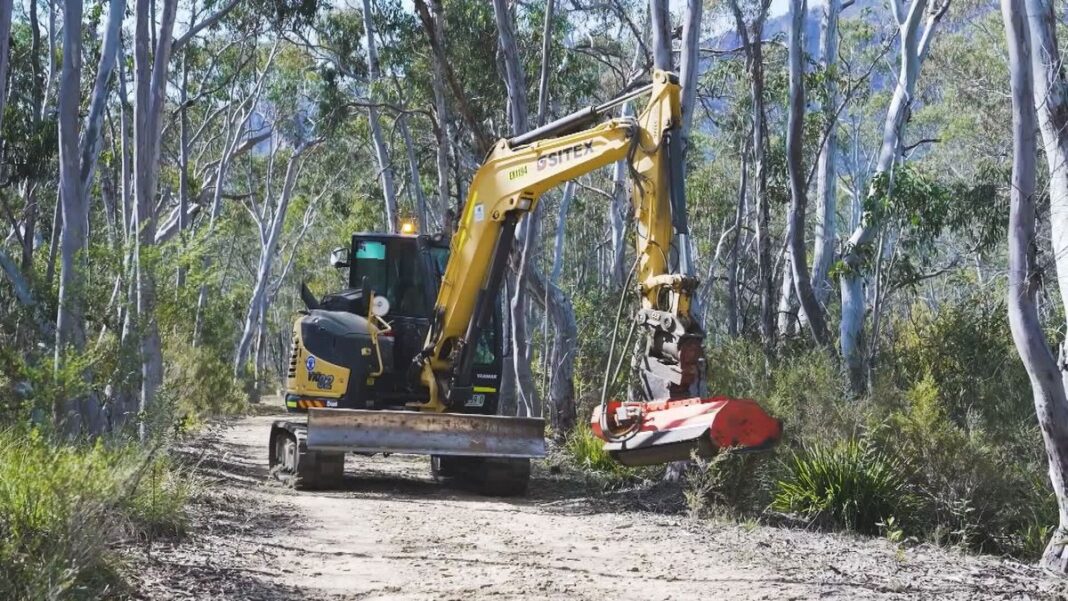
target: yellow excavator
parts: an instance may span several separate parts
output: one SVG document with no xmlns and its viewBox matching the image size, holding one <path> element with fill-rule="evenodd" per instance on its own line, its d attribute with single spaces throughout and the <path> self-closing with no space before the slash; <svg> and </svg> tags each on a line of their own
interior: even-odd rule
<svg viewBox="0 0 1068 601">
<path fill-rule="evenodd" d="M 751 400 L 698 397 L 704 370 L 701 328 L 690 312 L 697 279 L 671 270 L 679 239 L 687 233 L 680 151 L 680 90 L 676 75 L 656 69 L 649 84 L 516 137 L 499 141 L 475 174 L 458 226 L 453 235 L 355 233 L 348 248 L 335 249 L 331 263 L 348 271 L 348 288 L 320 299 L 302 285 L 302 297 L 308 309 L 295 320 L 285 399 L 288 411 L 307 418 L 275 421 L 270 433 L 269 456 L 272 474 L 296 488 L 333 488 L 341 482 L 345 453 L 401 453 L 431 455 L 431 470 L 437 479 L 453 479 L 486 495 L 516 495 L 527 491 L 531 459 L 546 455 L 543 419 L 497 415 L 503 371 L 502 301 L 500 292 L 519 219 L 534 210 L 541 194 L 569 180 L 624 159 L 629 165 L 638 254 L 632 277 L 640 296 L 640 309 L 634 317 L 645 338 L 632 362 L 636 377 L 631 400 L 603 400 L 590 419 L 592 429 L 615 459 L 627 465 L 646 465 L 714 454 L 723 448 L 762 449 L 778 442 L 782 425 Z M 648 94 L 649 102 L 637 118 L 606 118 L 611 109 Z"/>
</svg>

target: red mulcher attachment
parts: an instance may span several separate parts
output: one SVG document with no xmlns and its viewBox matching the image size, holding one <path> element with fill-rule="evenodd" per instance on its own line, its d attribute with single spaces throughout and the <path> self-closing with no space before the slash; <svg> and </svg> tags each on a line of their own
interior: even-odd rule
<svg viewBox="0 0 1068 601">
<path fill-rule="evenodd" d="M 605 442 L 605 449 L 617 461 L 626 466 L 653 465 L 688 459 L 695 450 L 700 457 L 711 457 L 721 450 L 731 448 L 746 451 L 768 449 L 779 441 L 782 434 L 782 422 L 770 416 L 754 401 L 721 397 L 635 402 L 609 401 L 606 408 L 606 424 L 608 436 L 604 431 L 600 406 L 594 409 L 591 424 L 594 434 Z"/>
</svg>

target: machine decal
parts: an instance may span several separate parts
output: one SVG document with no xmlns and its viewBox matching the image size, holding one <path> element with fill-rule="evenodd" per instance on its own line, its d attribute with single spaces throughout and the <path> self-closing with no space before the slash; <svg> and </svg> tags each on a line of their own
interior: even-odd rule
<svg viewBox="0 0 1068 601">
<path fill-rule="evenodd" d="M 334 376 L 325 374 L 318 372 L 311 371 L 308 375 L 310 381 L 314 382 L 319 390 L 332 390 L 334 380 Z"/>
<path fill-rule="evenodd" d="M 485 402 L 485 394 L 476 393 L 471 396 L 465 403 L 465 407 L 480 407 L 484 406 Z"/>
<path fill-rule="evenodd" d="M 314 371 L 316 364 L 316 358 L 313 356 L 309 356 L 306 360 L 306 368 L 309 374 Z"/>
<path fill-rule="evenodd" d="M 474 207 L 474 212 L 473 214 L 475 222 L 482 222 L 485 218 L 485 212 L 484 205 L 480 204 L 476 204 Z"/>
<path fill-rule="evenodd" d="M 524 166 L 511 170 L 508 174 L 509 180 L 514 180 L 527 174 L 528 172 L 528 167 L 524 165 Z"/>
<path fill-rule="evenodd" d="M 494 393 L 498 390 L 494 387 L 482 386 L 474 386 L 472 391 L 479 393 Z"/>
<path fill-rule="evenodd" d="M 540 171 L 548 167 L 552 167 L 592 153 L 594 142 L 591 140 L 555 151 L 537 158 L 537 170 Z"/>
</svg>

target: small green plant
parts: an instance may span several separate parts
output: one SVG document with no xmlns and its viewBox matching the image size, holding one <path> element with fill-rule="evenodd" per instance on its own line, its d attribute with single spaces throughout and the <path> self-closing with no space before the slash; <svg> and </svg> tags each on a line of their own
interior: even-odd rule
<svg viewBox="0 0 1068 601">
<path fill-rule="evenodd" d="M 850 440 L 831 446 L 819 444 L 806 447 L 799 453 L 795 453 L 786 465 L 786 477 L 779 482 L 772 506 L 777 510 L 797 514 L 815 521 L 823 521 L 832 526 L 870 534 L 878 534 L 879 524 L 892 516 L 901 514 L 907 510 L 910 502 L 901 465 L 889 456 L 856 440 Z"/>
<path fill-rule="evenodd" d="M 604 442 L 595 436 L 589 426 L 581 423 L 568 438 L 564 446 L 564 450 L 569 461 L 582 470 L 617 476 L 623 476 L 626 472 L 626 468 L 615 461 L 604 449 Z"/>
<path fill-rule="evenodd" d="M 899 526 L 899 524 L 894 516 L 889 516 L 886 518 L 877 524 L 877 525 L 885 538 L 892 543 L 899 544 L 904 540 L 904 532 Z"/>
</svg>

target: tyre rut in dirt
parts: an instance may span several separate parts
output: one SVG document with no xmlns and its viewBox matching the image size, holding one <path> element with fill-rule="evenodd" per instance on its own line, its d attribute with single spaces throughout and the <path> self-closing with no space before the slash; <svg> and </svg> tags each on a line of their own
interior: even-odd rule
<svg viewBox="0 0 1068 601">
<path fill-rule="evenodd" d="M 307 448 L 306 425 L 289 422 L 276 422 L 272 427 L 269 448 L 269 466 L 271 475 L 288 486 L 298 490 L 326 490 L 339 487 L 343 479 L 344 467 L 344 453 L 327 453 L 312 451 Z"/>
</svg>

